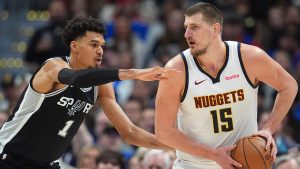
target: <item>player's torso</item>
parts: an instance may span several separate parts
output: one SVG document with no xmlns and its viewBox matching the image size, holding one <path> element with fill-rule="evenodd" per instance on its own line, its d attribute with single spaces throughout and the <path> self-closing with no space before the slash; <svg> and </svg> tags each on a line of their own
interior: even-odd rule
<svg viewBox="0 0 300 169">
<path fill-rule="evenodd" d="M 198 142 L 213 147 L 217 147 L 231 145 L 239 138 L 252 133 L 257 129 L 256 118 L 257 120 L 257 87 L 253 86 L 243 71 L 243 67 L 240 62 L 239 53 L 239 48 L 237 42 L 226 42 L 226 58 L 223 66 L 216 77 L 212 77 L 202 69 L 198 62 L 190 55 L 189 50 L 183 52 L 188 71 L 186 87 L 187 87 L 183 96 L 178 115 L 178 126 L 181 131 Z"/>
<path fill-rule="evenodd" d="M 67 147 L 78 130 L 85 116 L 93 106 L 97 96 L 97 87 L 82 88 L 78 88 L 70 86 L 65 86 L 64 88 L 48 94 L 42 94 L 37 92 L 29 85 L 25 90 L 11 116 L 10 121 L 6 122 L 0 131 L 0 144 L 2 145 L 0 148 L 1 152 L 6 151 L 20 155 L 29 159 L 30 160 L 36 160 L 40 162 L 49 162 L 45 160 L 53 161 L 59 157 Z"/>
</svg>

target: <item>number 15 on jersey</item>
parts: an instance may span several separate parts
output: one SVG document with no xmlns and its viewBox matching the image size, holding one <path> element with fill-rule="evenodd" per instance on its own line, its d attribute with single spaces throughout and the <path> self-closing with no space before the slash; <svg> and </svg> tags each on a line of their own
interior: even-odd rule
<svg viewBox="0 0 300 169">
<path fill-rule="evenodd" d="M 234 127 L 233 128 L 233 124 L 232 113 L 231 108 L 223 108 L 225 109 L 214 110 L 210 111 L 211 117 L 212 117 L 213 127 L 214 133 L 216 133 L 232 131 Z"/>
</svg>

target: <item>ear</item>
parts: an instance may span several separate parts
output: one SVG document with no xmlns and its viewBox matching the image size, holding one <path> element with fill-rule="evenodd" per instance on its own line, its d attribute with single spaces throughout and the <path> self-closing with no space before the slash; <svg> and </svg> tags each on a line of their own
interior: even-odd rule
<svg viewBox="0 0 300 169">
<path fill-rule="evenodd" d="M 78 45 L 77 47 L 77 42 L 75 41 L 71 41 L 70 46 L 71 50 L 76 51 L 77 51 Z"/>
<path fill-rule="evenodd" d="M 219 23 L 215 23 L 214 25 L 213 23 L 213 33 L 221 33 L 222 30 L 220 29 L 222 29 L 220 24 Z"/>
</svg>

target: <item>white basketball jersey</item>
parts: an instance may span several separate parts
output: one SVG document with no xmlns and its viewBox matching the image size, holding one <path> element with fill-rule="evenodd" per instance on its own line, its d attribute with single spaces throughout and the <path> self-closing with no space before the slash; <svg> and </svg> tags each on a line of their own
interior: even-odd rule
<svg viewBox="0 0 300 169">
<path fill-rule="evenodd" d="M 186 67 L 186 78 L 185 89 L 181 100 L 180 109 L 178 115 L 178 127 L 183 133 L 197 142 L 212 147 L 219 147 L 232 145 L 240 138 L 250 135 L 256 131 L 257 131 L 257 98 L 258 86 L 254 86 L 249 79 L 244 68 L 240 53 L 240 43 L 231 41 L 225 42 L 226 48 L 226 58 L 222 67 L 215 78 L 213 77 L 202 69 L 197 60 L 190 53 L 190 49 L 184 51 L 181 55 Z M 217 165 L 214 161 L 191 155 L 178 150 L 177 153 L 178 159 L 194 163 L 199 166 L 212 165 Z"/>
</svg>

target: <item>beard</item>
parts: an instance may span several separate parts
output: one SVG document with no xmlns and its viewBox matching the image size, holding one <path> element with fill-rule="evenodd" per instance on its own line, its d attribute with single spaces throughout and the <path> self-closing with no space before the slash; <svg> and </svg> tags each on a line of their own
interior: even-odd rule
<svg viewBox="0 0 300 169">
<path fill-rule="evenodd" d="M 191 50 L 191 53 L 193 57 L 195 57 L 205 54 L 207 51 L 207 46 L 206 48 L 199 50 Z"/>
</svg>

